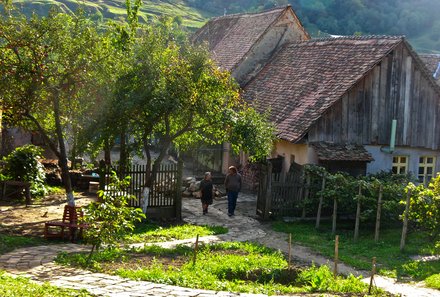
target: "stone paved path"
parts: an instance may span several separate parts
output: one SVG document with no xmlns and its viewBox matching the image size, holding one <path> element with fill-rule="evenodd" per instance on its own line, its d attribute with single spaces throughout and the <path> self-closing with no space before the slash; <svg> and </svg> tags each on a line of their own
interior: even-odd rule
<svg viewBox="0 0 440 297">
<path fill-rule="evenodd" d="M 191 289 L 142 281 L 134 281 L 115 276 L 98 273 L 93 273 L 86 271 L 57 265 L 52 261 L 59 251 L 82 251 L 89 250 L 89 247 L 71 244 L 62 244 L 19 249 L 7 254 L 0 256 L 0 269 L 5 270 L 12 274 L 26 276 L 37 282 L 48 282 L 56 286 L 78 289 L 86 289 L 91 293 L 100 296 L 124 296 L 128 297 L 145 296 L 178 296 L 182 297 L 247 296 L 262 297 L 267 295 L 262 295 L 212 291 L 206 290 Z M 228 228 L 229 232 L 223 235 L 203 237 L 199 240 L 203 242 L 226 241 L 254 241 L 280 250 L 287 254 L 288 245 L 285 234 L 271 231 L 268 226 L 256 220 L 255 209 L 255 195 L 240 194 L 235 217 L 227 217 L 227 200 L 216 200 L 205 216 L 201 214 L 201 205 L 199 199 L 185 199 L 183 205 L 183 218 L 187 223 L 210 225 L 221 225 Z M 431 297 L 440 296 L 440 292 L 412 285 L 398 284 L 392 279 L 376 277 L 376 285 L 392 293 L 409 297 Z M 293 260 L 308 264 L 312 263 L 333 265 L 331 261 L 321 256 L 311 253 L 308 249 L 301 246 L 294 245 L 292 254 Z M 339 264 L 339 273 L 369 276 L 368 272 L 356 270 L 343 264 Z M 181 243 L 193 244 L 194 239 L 170 242 L 160 244 L 168 247 Z M 364 281 L 369 282 L 368 277 Z"/>
</svg>

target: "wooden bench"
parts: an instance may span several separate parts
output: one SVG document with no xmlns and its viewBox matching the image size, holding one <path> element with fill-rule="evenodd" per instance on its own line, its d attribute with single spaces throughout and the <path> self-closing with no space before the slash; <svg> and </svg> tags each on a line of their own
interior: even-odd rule
<svg viewBox="0 0 440 297">
<path fill-rule="evenodd" d="M 68 205 L 65 205 L 63 215 L 62 221 L 53 221 L 45 222 L 45 226 L 44 233 L 45 238 L 58 238 L 65 239 L 67 235 L 71 242 L 75 242 L 77 238 L 82 237 L 83 229 L 88 227 L 87 224 L 81 223 L 79 219 L 83 217 L 83 213 L 81 207 L 76 207 Z"/>
</svg>

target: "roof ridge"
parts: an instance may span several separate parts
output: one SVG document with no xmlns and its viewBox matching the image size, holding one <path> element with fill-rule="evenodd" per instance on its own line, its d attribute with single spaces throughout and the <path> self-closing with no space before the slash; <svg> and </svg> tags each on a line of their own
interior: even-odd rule
<svg viewBox="0 0 440 297">
<path fill-rule="evenodd" d="M 282 11 L 286 9 L 291 7 L 290 3 L 289 5 L 282 6 L 280 7 L 276 7 L 258 12 L 247 12 L 231 14 L 220 16 L 214 17 L 209 20 L 209 22 L 218 20 L 219 19 L 229 18 L 242 17 L 252 17 L 266 14 L 271 13 L 278 10 Z"/>
<path fill-rule="evenodd" d="M 361 36 L 355 35 L 343 35 L 345 36 L 324 37 L 317 38 L 313 38 L 299 42 L 297 43 L 310 42 L 308 43 L 315 42 L 327 41 L 344 40 L 362 40 L 381 39 L 387 39 L 391 40 L 394 39 L 398 40 L 397 39 L 401 40 L 405 38 L 405 35 L 359 35 Z"/>
</svg>

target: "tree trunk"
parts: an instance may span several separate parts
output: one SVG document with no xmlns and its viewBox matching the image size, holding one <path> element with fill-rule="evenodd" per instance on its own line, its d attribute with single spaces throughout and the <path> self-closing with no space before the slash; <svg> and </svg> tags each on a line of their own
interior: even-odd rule
<svg viewBox="0 0 440 297">
<path fill-rule="evenodd" d="M 111 165 L 111 147 L 110 142 L 109 140 L 105 140 L 104 149 L 104 161 L 106 165 Z"/>
<path fill-rule="evenodd" d="M 64 141 L 63 133 L 61 123 L 61 119 L 59 103 L 58 97 L 56 96 L 53 101 L 54 107 L 55 124 L 56 132 L 57 137 L 59 146 L 59 165 L 61 169 L 63 183 L 66 191 L 67 201 L 68 205 L 75 206 L 75 202 L 73 192 L 68 166 L 67 153 Z"/>
<path fill-rule="evenodd" d="M 120 154 L 119 163 L 121 172 L 126 170 L 128 163 L 128 158 L 126 140 L 126 135 L 125 131 L 120 134 Z"/>
</svg>

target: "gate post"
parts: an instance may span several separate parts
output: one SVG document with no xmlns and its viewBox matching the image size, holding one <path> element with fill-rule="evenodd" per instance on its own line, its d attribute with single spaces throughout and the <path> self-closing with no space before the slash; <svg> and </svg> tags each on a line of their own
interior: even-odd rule
<svg viewBox="0 0 440 297">
<path fill-rule="evenodd" d="M 268 220 L 270 216 L 271 212 L 272 196 L 271 198 L 272 186 L 272 164 L 270 161 L 267 166 L 266 177 L 266 191 L 264 196 L 265 198 L 265 204 L 263 216 L 263 220 Z"/>
<path fill-rule="evenodd" d="M 177 178 L 176 183 L 177 183 L 176 187 L 175 200 L 175 208 L 176 218 L 179 222 L 182 218 L 182 193 L 181 189 L 182 185 L 183 165 L 183 162 L 181 158 L 179 158 L 177 168 Z"/>
</svg>

